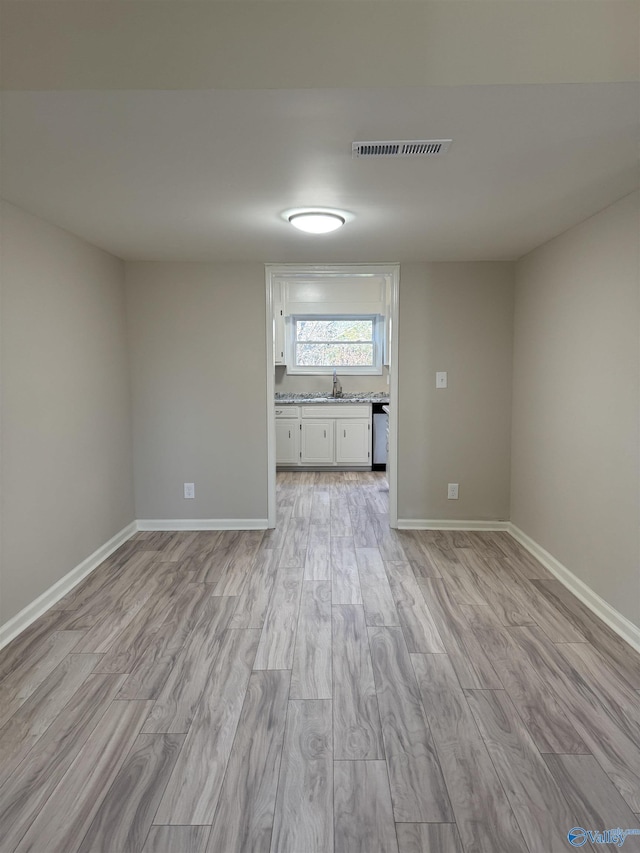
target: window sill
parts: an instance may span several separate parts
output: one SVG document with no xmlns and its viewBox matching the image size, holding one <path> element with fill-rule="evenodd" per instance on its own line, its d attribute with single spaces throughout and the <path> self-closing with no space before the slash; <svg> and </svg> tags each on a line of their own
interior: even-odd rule
<svg viewBox="0 0 640 853">
<path fill-rule="evenodd" d="M 287 373 L 290 375 L 321 375 L 332 376 L 335 368 L 326 368 L 322 367 L 314 368 L 303 368 L 287 366 Z M 336 368 L 338 377 L 368 375 L 383 375 L 383 368 L 372 367 L 358 369 L 352 368 L 348 369 L 342 368 Z"/>
</svg>

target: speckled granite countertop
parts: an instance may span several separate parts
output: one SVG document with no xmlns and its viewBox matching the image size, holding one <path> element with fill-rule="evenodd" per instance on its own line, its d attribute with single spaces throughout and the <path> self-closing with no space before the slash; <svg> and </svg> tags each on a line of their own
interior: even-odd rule
<svg viewBox="0 0 640 853">
<path fill-rule="evenodd" d="M 330 395 L 319 393 L 298 394 L 288 393 L 275 393 L 275 402 L 280 405 L 285 404 L 324 403 L 340 404 L 345 403 L 389 403 L 389 395 L 382 392 L 369 392 L 367 393 L 346 393 L 341 397 L 335 398 Z"/>
</svg>

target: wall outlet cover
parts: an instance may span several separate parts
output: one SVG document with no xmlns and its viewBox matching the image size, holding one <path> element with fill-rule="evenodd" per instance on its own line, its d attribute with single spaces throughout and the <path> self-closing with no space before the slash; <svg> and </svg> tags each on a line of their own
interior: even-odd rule
<svg viewBox="0 0 640 853">
<path fill-rule="evenodd" d="M 184 499 L 195 499 L 195 488 L 194 483 L 184 483 Z"/>
<path fill-rule="evenodd" d="M 448 500 L 457 500 L 459 496 L 458 494 L 459 484 L 455 483 L 448 483 Z"/>
<path fill-rule="evenodd" d="M 447 388 L 448 379 L 447 378 L 447 371 L 436 372 L 436 388 Z"/>
</svg>

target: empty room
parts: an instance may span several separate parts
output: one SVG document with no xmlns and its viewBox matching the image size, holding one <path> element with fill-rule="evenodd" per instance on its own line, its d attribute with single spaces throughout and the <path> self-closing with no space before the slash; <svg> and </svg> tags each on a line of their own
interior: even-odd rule
<svg viewBox="0 0 640 853">
<path fill-rule="evenodd" d="M 0 853 L 529 853 L 640 848 L 640 3 L 632 0 L 0 0 Z"/>
</svg>

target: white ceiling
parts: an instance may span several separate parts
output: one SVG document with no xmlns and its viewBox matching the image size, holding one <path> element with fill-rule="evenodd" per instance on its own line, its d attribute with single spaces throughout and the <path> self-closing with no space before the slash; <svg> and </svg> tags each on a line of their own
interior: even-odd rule
<svg viewBox="0 0 640 853">
<path fill-rule="evenodd" d="M 2 196 L 125 259 L 381 262 L 420 260 L 514 259 L 638 187 L 640 87 L 638 83 L 638 2 L 562 2 L 539 0 L 448 0 L 444 2 L 279 2 L 84 2 L 80 0 L 0 2 L 2 78 Z M 441 158 L 353 161 L 350 146 L 355 139 L 454 138 L 449 154 Z M 281 217 L 282 210 L 308 205 L 344 208 L 355 218 L 337 233 L 313 237 L 294 230 Z"/>
<path fill-rule="evenodd" d="M 2 196 L 125 259 L 255 260 L 260 261 L 356 261 L 510 259 L 519 256 L 636 188 L 638 176 L 638 86 L 631 83 L 613 84 L 434 87 L 403 89 L 132 92 L 10 92 L 4 94 L 2 144 Z M 450 153 L 438 159 L 352 160 L 351 141 L 358 139 L 432 138 L 454 137 Z M 280 218 L 281 211 L 304 204 L 344 208 L 356 215 L 339 233 L 317 237 L 300 234 Z"/>
</svg>

